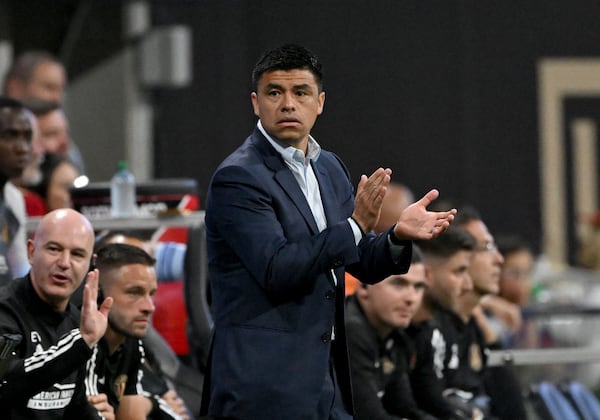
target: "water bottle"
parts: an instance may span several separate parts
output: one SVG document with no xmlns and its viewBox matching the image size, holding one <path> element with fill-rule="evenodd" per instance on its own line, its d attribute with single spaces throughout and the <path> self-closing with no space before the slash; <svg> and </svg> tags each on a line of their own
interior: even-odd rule
<svg viewBox="0 0 600 420">
<path fill-rule="evenodd" d="M 135 216 L 137 211 L 135 177 L 128 169 L 127 161 L 119 161 L 118 166 L 118 170 L 112 178 L 110 183 L 111 203 L 111 215 L 114 217 L 128 217 Z"/>
</svg>

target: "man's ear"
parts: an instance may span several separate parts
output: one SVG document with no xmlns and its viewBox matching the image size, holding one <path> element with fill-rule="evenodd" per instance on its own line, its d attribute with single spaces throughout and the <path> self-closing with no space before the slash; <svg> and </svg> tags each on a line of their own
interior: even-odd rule
<svg viewBox="0 0 600 420">
<path fill-rule="evenodd" d="M 364 283 L 360 283 L 355 292 L 358 298 L 359 298 L 362 300 L 367 299 L 368 295 L 368 285 Z"/>
<path fill-rule="evenodd" d="M 251 102 L 253 107 L 254 115 L 260 118 L 260 111 L 259 107 L 257 94 L 256 92 L 252 92 L 251 95 Z"/>
<path fill-rule="evenodd" d="M 27 254 L 29 263 L 31 264 L 33 256 L 35 249 L 34 243 L 33 239 L 28 239 L 27 242 Z"/>
<path fill-rule="evenodd" d="M 324 107 L 325 99 L 325 93 L 326 92 L 322 91 L 318 94 L 318 115 L 321 115 L 323 111 Z"/>
</svg>

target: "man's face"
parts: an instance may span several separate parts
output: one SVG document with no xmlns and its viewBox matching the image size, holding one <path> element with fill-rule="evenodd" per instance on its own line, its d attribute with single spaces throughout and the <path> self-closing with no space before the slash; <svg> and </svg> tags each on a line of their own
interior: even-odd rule
<svg viewBox="0 0 600 420">
<path fill-rule="evenodd" d="M 357 289 L 361 303 L 369 321 L 382 335 L 396 328 L 406 328 L 419 307 L 421 303 L 425 287 L 425 268 L 422 263 L 411 264 L 409 271 L 402 275 L 393 275 L 376 284 Z"/>
<path fill-rule="evenodd" d="M 65 157 L 67 156 L 70 140 L 68 123 L 64 114 L 61 110 L 57 109 L 38 117 L 39 136 L 41 148 L 42 148 L 44 153 L 54 153 Z"/>
<path fill-rule="evenodd" d="M 25 86 L 24 98 L 29 99 L 33 98 L 38 99 L 55 102 L 62 103 L 63 99 L 66 76 L 63 67 L 55 62 L 45 61 L 36 66 L 31 78 Z"/>
<path fill-rule="evenodd" d="M 467 222 L 463 227 L 476 239 L 477 244 L 469 270 L 470 275 L 473 281 L 474 290 L 482 295 L 489 294 L 497 294 L 499 290 L 499 282 L 503 261 L 503 257 L 499 252 L 495 245 L 494 239 L 483 222 L 478 220 Z"/>
<path fill-rule="evenodd" d="M 532 285 L 531 278 L 534 266 L 534 256 L 531 251 L 524 249 L 515 251 L 505 254 L 500 283 L 500 295 L 513 303 L 520 305 L 525 305 L 528 303 Z"/>
<path fill-rule="evenodd" d="M 6 180 L 7 179 L 20 176 L 29 162 L 30 156 L 32 132 L 32 125 L 26 113 L 21 109 L 5 107 L 0 109 L 0 172 Z"/>
<path fill-rule="evenodd" d="M 139 338 L 145 337 L 151 320 L 151 316 L 155 309 L 153 301 L 153 296 L 157 288 L 157 281 L 154 267 L 138 264 L 130 264 L 111 270 L 106 273 L 100 273 L 100 279 L 104 295 L 113 297 L 114 301 L 108 316 L 110 328 L 121 335 Z"/>
<path fill-rule="evenodd" d="M 301 150 L 305 151 L 309 135 L 318 115 L 322 114 L 325 98 L 325 93 L 319 91 L 315 77 L 309 70 L 302 69 L 278 70 L 265 72 L 258 81 L 257 91 L 250 94 L 255 114 L 259 117 L 266 132 L 277 139 Z"/>
<path fill-rule="evenodd" d="M 432 257 L 426 265 L 428 283 L 430 287 L 427 292 L 437 303 L 450 310 L 458 310 L 458 298 L 473 288 L 473 283 L 469 274 L 469 268 L 472 260 L 473 252 L 465 250 L 460 250 L 448 258 L 436 257 Z"/>
<path fill-rule="evenodd" d="M 93 251 L 94 233 L 91 225 L 82 222 L 84 217 L 72 210 L 63 209 L 46 217 L 42 220 L 34 238 L 28 241 L 28 254 L 31 265 L 31 276 L 33 285 L 40 298 L 59 311 L 64 311 L 72 294 L 79 286 L 88 272 Z"/>
</svg>

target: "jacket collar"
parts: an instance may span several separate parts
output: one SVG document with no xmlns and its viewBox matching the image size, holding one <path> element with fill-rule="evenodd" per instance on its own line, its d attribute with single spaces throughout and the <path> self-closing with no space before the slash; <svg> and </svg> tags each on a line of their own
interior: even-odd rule
<svg viewBox="0 0 600 420">
<path fill-rule="evenodd" d="M 251 137 L 251 142 L 261 155 L 267 168 L 273 172 L 275 181 L 279 184 L 302 215 L 311 231 L 314 234 L 318 233 L 318 229 L 310 208 L 293 174 L 286 165 L 282 157 L 268 141 L 258 128 L 255 129 Z M 324 209 L 327 217 L 327 208 Z M 320 182 L 318 175 L 317 180 Z M 322 190 L 322 197 L 324 192 Z"/>
</svg>

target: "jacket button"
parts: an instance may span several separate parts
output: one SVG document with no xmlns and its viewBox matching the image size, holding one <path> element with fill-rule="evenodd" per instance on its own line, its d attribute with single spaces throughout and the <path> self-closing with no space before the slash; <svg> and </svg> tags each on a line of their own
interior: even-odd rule
<svg viewBox="0 0 600 420">
<path fill-rule="evenodd" d="M 325 294 L 325 298 L 328 300 L 334 299 L 333 298 L 335 294 L 333 291 L 329 291 Z"/>
<path fill-rule="evenodd" d="M 332 262 L 334 268 L 335 268 L 339 267 L 343 265 L 343 261 L 341 259 L 337 259 Z"/>
<path fill-rule="evenodd" d="M 329 332 L 327 333 L 322 334 L 321 339 L 321 340 L 323 343 L 327 343 L 330 339 L 331 337 L 331 333 Z"/>
</svg>

